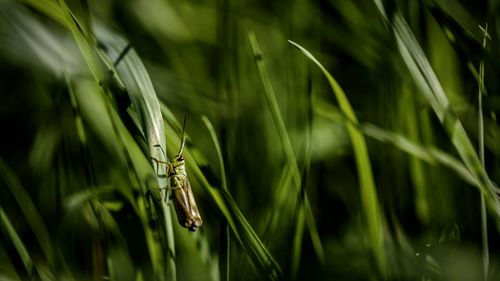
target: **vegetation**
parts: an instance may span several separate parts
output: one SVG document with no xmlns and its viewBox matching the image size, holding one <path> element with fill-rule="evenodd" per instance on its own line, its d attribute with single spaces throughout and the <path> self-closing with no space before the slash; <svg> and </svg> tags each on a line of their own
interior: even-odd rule
<svg viewBox="0 0 500 281">
<path fill-rule="evenodd" d="M 500 276 L 499 236 L 500 224 L 500 158 L 498 112 L 500 36 L 497 23 L 500 6 L 493 1 L 438 0 L 282 1 L 168 1 L 0 0 L 0 85 L 3 100 L 0 106 L 0 120 L 3 130 L 0 148 L 0 280 L 452 280 L 498 280 Z M 165 163 L 175 158 L 181 144 L 183 117 L 187 115 L 185 157 L 188 177 L 204 224 L 193 233 L 178 224 Z"/>
</svg>

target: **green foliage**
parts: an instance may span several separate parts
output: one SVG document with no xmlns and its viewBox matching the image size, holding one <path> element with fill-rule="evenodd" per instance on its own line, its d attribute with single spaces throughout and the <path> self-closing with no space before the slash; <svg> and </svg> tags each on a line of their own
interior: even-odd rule
<svg viewBox="0 0 500 281">
<path fill-rule="evenodd" d="M 306 55 L 313 63 L 317 65 L 322 72 L 326 77 L 332 90 L 335 95 L 341 111 L 346 117 L 348 121 L 346 125 L 353 148 L 356 161 L 356 165 L 359 175 L 360 189 L 362 209 L 364 210 L 364 220 L 368 227 L 368 241 L 374 257 L 377 261 L 379 271 L 386 276 L 385 262 L 386 256 L 384 248 L 382 219 L 382 215 L 378 200 L 370 162 L 364 137 L 361 132 L 354 127 L 358 122 L 357 118 L 344 92 L 338 83 L 319 61 L 308 51 L 293 41 L 288 41 Z"/>
<path fill-rule="evenodd" d="M 497 280 L 500 276 L 497 238 L 500 230 L 499 145 L 500 128 L 497 120 L 500 65 L 497 5 L 491 1 L 401 1 L 397 0 L 325 1 L 165 1 L 0 0 L 0 69 L 2 142 L 0 148 L 0 280 Z M 185 157 L 188 177 L 204 224 L 193 233 L 177 224 L 165 162 L 176 155 L 182 138 L 179 121 L 187 114 Z"/>
</svg>

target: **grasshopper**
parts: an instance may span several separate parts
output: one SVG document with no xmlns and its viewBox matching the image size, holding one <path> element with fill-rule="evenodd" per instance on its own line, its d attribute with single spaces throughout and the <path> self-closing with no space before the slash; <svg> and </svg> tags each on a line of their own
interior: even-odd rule
<svg viewBox="0 0 500 281">
<path fill-rule="evenodd" d="M 186 116 L 184 120 L 181 143 L 180 148 L 178 153 L 170 163 L 151 157 L 152 160 L 156 162 L 158 171 L 158 164 L 166 164 L 166 174 L 157 176 L 170 178 L 171 182 L 172 199 L 176 212 L 178 220 L 181 226 L 187 228 L 191 231 L 195 231 L 198 227 L 202 225 L 202 219 L 197 207 L 186 171 L 184 156 L 182 154 L 186 139 L 185 135 L 184 135 L 186 123 Z M 159 145 L 154 145 L 160 147 Z"/>
</svg>

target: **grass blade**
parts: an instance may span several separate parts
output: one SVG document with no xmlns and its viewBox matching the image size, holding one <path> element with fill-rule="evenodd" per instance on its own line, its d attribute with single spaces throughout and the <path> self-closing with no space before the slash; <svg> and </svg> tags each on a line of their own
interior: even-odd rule
<svg viewBox="0 0 500 281">
<path fill-rule="evenodd" d="M 64 44 L 72 38 L 61 32 L 58 32 L 47 27 L 44 22 L 30 14 L 28 9 L 12 1 L 0 1 L 0 23 L 3 40 L 5 41 L 2 47 L 2 51 L 8 54 L 9 58 L 13 60 L 17 63 L 21 63 L 39 70 L 52 72 L 57 75 L 62 75 L 64 72 L 77 73 L 83 65 L 82 61 L 78 56 L 78 47 L 74 44 Z M 40 1 L 35 2 L 40 3 Z"/>
<path fill-rule="evenodd" d="M 2 226 L 1 229 L 3 230 L 6 237 L 9 237 L 20 258 L 29 277 L 32 278 L 33 270 L 33 262 L 24 244 L 18 235 L 14 227 L 10 221 L 8 217 L 0 206 L 0 222 Z"/>
<path fill-rule="evenodd" d="M 162 115 L 159 102 L 148 74 L 141 60 L 135 51 L 124 39 L 100 26 L 96 27 L 98 36 L 105 45 L 109 56 L 116 65 L 116 71 L 127 90 L 126 92 L 132 103 L 137 115 L 138 125 L 145 137 L 151 157 L 167 163 L 167 150 Z M 175 263 L 175 245 L 171 209 L 163 203 L 158 206 L 163 214 L 164 221 L 160 222 L 165 230 L 166 248 L 167 274 L 170 280 L 175 280 L 176 276 Z M 166 165 L 153 165 L 157 170 L 155 171 L 157 175 L 162 175 L 166 174 Z M 160 187 L 169 187 L 169 181 L 163 177 L 158 176 L 157 180 Z M 163 198 L 170 198 L 170 189 L 168 188 L 163 190 Z M 126 48 L 129 51 L 123 52 Z"/>
<path fill-rule="evenodd" d="M 487 93 L 484 90 L 484 60 L 481 60 L 479 66 L 478 101 L 478 127 L 479 141 L 478 148 L 480 160 L 484 169 L 485 167 L 485 156 L 484 133 L 483 108 L 483 95 Z M 481 211 L 481 220 L 483 263 L 484 276 L 484 280 L 488 280 L 489 262 L 489 258 L 488 235 L 486 205 L 484 195 L 480 193 L 481 203 L 480 209 Z M 489 36 L 488 31 L 488 25 L 486 24 L 484 28 L 480 27 L 484 34 L 482 45 L 483 49 L 487 48 L 486 47 L 487 40 Z"/>
<path fill-rule="evenodd" d="M 51 237 L 47 228 L 35 205 L 31 199 L 28 193 L 21 184 L 11 169 L 4 162 L 0 157 L 0 177 L 13 196 L 20 209 L 31 228 L 49 264 L 53 267 L 54 255 Z"/>
<path fill-rule="evenodd" d="M 305 152 L 303 174 L 302 172 L 300 191 L 298 203 L 297 219 L 293 242 L 293 247 L 290 264 L 290 278 L 297 281 L 299 272 L 302 253 L 302 245 L 305 223 L 305 211 L 306 209 L 305 200 L 307 182 L 309 177 L 311 154 L 311 149 L 310 145 L 312 136 L 313 110 L 313 96 L 311 84 L 310 69 L 308 67 L 308 80 L 309 84 L 308 91 L 308 115 L 306 123 Z"/>
<path fill-rule="evenodd" d="M 0 272 L 1 272 L 0 276 L 3 280 L 8 281 L 17 281 L 22 280 L 17 273 L 15 268 L 10 258 L 6 249 L 3 244 L 0 244 Z"/>
<path fill-rule="evenodd" d="M 148 142 L 152 157 L 165 161 L 166 159 L 163 151 L 154 149 L 156 144 L 165 149 L 164 143 L 163 122 L 157 99 L 146 71 L 137 55 L 125 57 L 122 67 L 133 59 L 132 70 L 122 74 L 129 75 L 127 81 L 142 83 L 143 88 L 139 87 L 131 88 L 137 85 L 133 83 L 126 85 L 132 89 L 128 92 L 131 99 L 135 104 L 142 130 Z M 106 96 L 102 93 L 111 89 L 105 86 L 111 85 L 109 78 L 114 78 L 114 76 L 109 77 L 104 74 L 103 67 L 106 62 L 100 59 L 96 46 L 93 42 L 93 36 L 86 2 L 74 3 L 76 12 L 71 11 L 64 0 L 60 0 L 59 4 L 65 19 L 65 24 L 72 33 L 83 57 L 86 62 L 95 81 L 99 86 L 100 98 L 106 100 Z M 163 218 L 160 222 L 164 233 L 161 237 L 164 247 L 162 252 L 165 256 L 166 266 L 157 265 L 155 269 L 159 272 L 166 268 L 169 280 L 176 280 L 175 265 L 175 248 L 170 210 L 162 200 L 152 200 L 157 209 L 157 213 Z M 110 118 L 113 131 L 118 139 L 123 141 L 117 121 L 110 106 L 110 102 L 104 101 L 107 113 Z M 119 142 L 123 153 L 131 164 L 137 168 L 123 142 Z M 157 194 L 155 190 L 150 192 L 145 186 L 147 181 L 144 177 L 140 179 L 145 194 Z M 158 165 L 157 175 L 166 174 L 164 165 Z M 159 186 L 168 186 L 165 178 L 157 177 Z M 156 243 L 149 241 L 151 246 Z M 113 38 L 115 43 L 117 39 Z"/>
<path fill-rule="evenodd" d="M 356 162 L 361 191 L 361 200 L 363 207 L 364 215 L 364 219 L 368 226 L 369 246 L 376 261 L 380 273 L 385 277 L 386 267 L 386 255 L 384 247 L 383 222 L 383 215 L 378 201 L 377 194 L 368 153 L 364 137 L 355 127 L 354 124 L 358 124 L 355 114 L 345 94 L 342 89 L 333 77 L 319 61 L 308 51 L 297 43 L 289 40 L 292 45 L 298 49 L 319 68 L 326 77 L 332 90 L 335 95 L 340 108 L 342 112 L 350 122 L 346 124 L 347 129 L 351 140 Z"/>
<path fill-rule="evenodd" d="M 229 227 L 227 221 L 223 221 L 221 225 L 222 232 L 220 240 L 221 242 L 219 267 L 221 276 L 220 281 L 226 281 L 230 280 L 230 238 Z M 211 136 L 213 142 L 216 149 L 219 160 L 219 164 L 221 172 L 221 185 L 222 189 L 228 192 L 227 182 L 224 165 L 223 157 L 222 153 L 217 137 L 214 127 L 210 121 L 206 116 L 202 116 L 202 120 L 207 128 Z"/>
<path fill-rule="evenodd" d="M 201 167 L 196 161 L 195 155 L 202 155 L 203 153 L 194 148 L 187 146 L 184 152 L 185 159 L 194 159 L 195 161 L 186 161 L 187 168 L 192 179 L 200 184 L 207 192 L 217 208 L 223 215 L 235 236 L 247 254 L 258 275 L 264 280 L 279 280 L 283 277 L 281 268 L 249 223 L 237 205 L 230 193 L 224 189 L 211 185 L 203 173 Z M 172 135 L 167 135 L 167 146 L 179 147 L 180 142 L 180 136 Z M 177 121 L 168 119 L 169 128 L 174 131 L 180 127 Z"/>
<path fill-rule="evenodd" d="M 55 1 L 49 1 L 27 0 L 21 0 L 23 1 L 19 1 L 27 4 L 31 6 L 55 21 L 62 25 L 66 25 L 66 19 L 64 15 L 60 5 Z"/>
<path fill-rule="evenodd" d="M 149 158 L 139 146 L 139 141 L 134 138 L 113 107 L 109 105 L 110 101 L 103 97 L 97 85 L 92 80 L 78 81 L 75 90 L 75 96 L 83 118 L 89 128 L 105 146 L 107 150 L 120 165 L 119 166 L 128 177 L 124 178 L 125 184 L 120 186 L 120 190 L 128 200 L 139 217 L 147 246 L 148 263 L 141 264 L 142 276 L 149 278 L 156 276 L 163 276 L 166 269 L 164 256 L 169 255 L 166 245 L 165 231 L 162 227 L 163 215 L 162 207 L 164 203 L 159 189 L 154 170 Z M 138 200 L 134 194 L 136 188 L 140 190 L 139 194 L 144 194 L 143 190 L 150 191 L 152 199 L 144 200 L 144 196 L 140 196 Z M 157 230 L 151 229 L 150 220 L 159 220 Z M 149 209 L 150 205 L 155 206 Z"/>
<path fill-rule="evenodd" d="M 414 36 L 410 28 L 401 14 L 397 9 L 389 16 L 380 0 L 374 0 L 381 13 L 391 28 L 395 36 L 400 53 L 416 84 L 427 101 L 431 106 L 465 165 L 472 175 L 478 179 L 477 186 L 485 197 L 487 204 L 496 216 L 500 217 L 500 203 L 497 195 L 498 191 L 496 184 L 491 181 L 480 160 L 462 124 L 450 107 L 450 102 L 429 63 L 420 45 Z"/>
<path fill-rule="evenodd" d="M 93 34 L 91 30 L 87 29 L 90 27 L 79 23 L 86 21 L 84 19 L 80 19 L 76 18 L 64 0 L 59 0 L 59 4 L 61 8 L 61 11 L 64 17 L 66 26 L 71 31 L 83 57 L 87 64 L 91 74 L 97 83 L 99 83 L 106 80 L 104 75 L 103 66 L 99 59 L 95 46 L 92 43 L 91 34 Z"/>
<path fill-rule="evenodd" d="M 293 182 L 296 188 L 297 194 L 300 196 L 301 177 L 298 165 L 289 136 L 288 135 L 284 121 L 280 111 L 274 90 L 268 74 L 266 66 L 262 58 L 262 53 L 254 33 L 250 32 L 248 36 L 249 40 L 258 70 L 263 86 L 267 104 L 270 111 L 283 148 L 287 163 L 284 173 L 291 173 Z M 321 243 L 312 211 L 307 194 L 305 194 L 304 200 L 306 216 L 305 217 L 306 224 L 317 256 L 321 263 L 323 263 L 324 257 L 324 252 Z"/>
<path fill-rule="evenodd" d="M 355 127 L 362 133 L 378 141 L 389 144 L 399 149 L 404 152 L 432 165 L 439 164 L 444 166 L 453 171 L 465 181 L 472 185 L 477 185 L 478 181 L 467 169 L 460 160 L 445 152 L 434 147 L 426 147 L 414 142 L 402 135 L 382 129 L 372 124 L 366 123 L 362 123 Z M 332 121 L 339 122 L 350 122 L 344 118 L 340 112 L 337 114 L 331 114 L 337 110 L 332 108 L 333 106 L 329 105 L 324 102 L 318 102 L 315 107 L 317 113 L 322 116 Z"/>
</svg>

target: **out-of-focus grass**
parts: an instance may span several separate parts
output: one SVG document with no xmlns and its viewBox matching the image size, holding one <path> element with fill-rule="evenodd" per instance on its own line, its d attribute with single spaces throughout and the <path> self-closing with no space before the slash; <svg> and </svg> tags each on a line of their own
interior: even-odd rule
<svg viewBox="0 0 500 281">
<path fill-rule="evenodd" d="M 499 163 L 497 105 L 500 72 L 496 6 L 486 1 L 303 1 L 152 1 L 0 0 L 0 85 L 3 99 L 0 105 L 1 140 L 0 151 L 0 279 L 11 280 L 265 280 L 300 279 L 327 280 L 443 280 L 499 278 L 498 236 L 499 210 Z M 154 165 L 150 158 L 170 160 L 179 148 L 181 129 L 177 120 L 188 114 L 186 154 L 187 173 L 204 223 L 194 234 L 179 226 L 169 202 L 168 180 L 163 177 L 166 165 Z M 483 45 L 480 27 L 489 24 L 487 45 Z M 481 215 L 481 193 L 490 212 Z M 287 40 L 299 43 L 297 51 Z M 478 87 L 483 94 L 476 104 Z"/>
<path fill-rule="evenodd" d="M 384 242 L 383 216 L 379 205 L 370 162 L 364 137 L 355 127 L 359 122 L 344 92 L 338 83 L 328 71 L 311 53 L 295 42 L 289 41 L 292 45 L 298 49 L 320 69 L 327 79 L 339 105 L 341 111 L 346 117 L 348 121 L 346 125 L 353 148 L 356 161 L 356 165 L 360 184 L 361 204 L 364 211 L 364 221 L 367 225 L 368 231 L 368 244 L 372 251 L 374 257 L 377 262 L 378 269 L 382 276 L 386 276 L 386 256 Z"/>
</svg>

